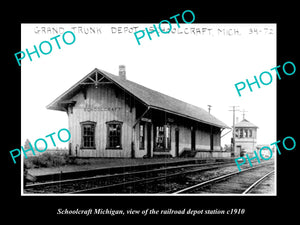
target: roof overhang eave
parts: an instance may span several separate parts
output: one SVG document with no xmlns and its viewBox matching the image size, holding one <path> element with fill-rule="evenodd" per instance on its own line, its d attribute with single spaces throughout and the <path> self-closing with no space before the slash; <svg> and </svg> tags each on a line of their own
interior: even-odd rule
<svg viewBox="0 0 300 225">
<path fill-rule="evenodd" d="M 163 111 L 177 115 L 183 117 L 199 122 L 213 126 L 221 128 L 224 128 L 231 129 L 230 127 L 225 124 L 223 125 L 213 123 L 203 120 L 199 120 L 201 119 L 196 118 L 183 114 L 169 110 L 155 106 L 151 105 L 149 105 L 149 107 L 155 109 Z"/>
</svg>

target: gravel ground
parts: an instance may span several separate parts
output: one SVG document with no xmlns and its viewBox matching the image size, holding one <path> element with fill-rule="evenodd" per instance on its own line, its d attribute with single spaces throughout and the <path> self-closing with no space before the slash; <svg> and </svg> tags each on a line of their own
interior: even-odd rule
<svg viewBox="0 0 300 225">
<path fill-rule="evenodd" d="M 135 165 L 140 165 L 157 163 L 172 162 L 183 161 L 194 160 L 190 158 L 155 158 L 141 159 L 143 158 L 135 159 L 113 158 L 98 158 L 82 159 L 82 158 L 79 160 L 85 161 L 89 164 L 77 165 L 67 165 L 59 167 L 39 168 L 32 168 L 27 171 L 32 175 L 36 176 L 56 173 L 65 172 L 81 171 L 84 170 L 95 169 L 102 168 L 126 166 Z M 193 158 L 196 159 L 198 158 Z"/>
</svg>

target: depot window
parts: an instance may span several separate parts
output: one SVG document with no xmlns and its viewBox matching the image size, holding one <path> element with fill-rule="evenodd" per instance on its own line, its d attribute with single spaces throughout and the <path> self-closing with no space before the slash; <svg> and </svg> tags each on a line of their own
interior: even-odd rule
<svg viewBox="0 0 300 225">
<path fill-rule="evenodd" d="M 253 130 L 249 129 L 249 135 L 250 139 L 252 136 L 252 131 Z"/>
<path fill-rule="evenodd" d="M 235 132 L 235 137 L 238 138 L 239 138 L 239 129 L 236 129 Z"/>
<path fill-rule="evenodd" d="M 158 125 L 154 127 L 155 131 L 155 136 L 154 141 L 155 139 L 154 147 L 155 145 L 155 150 L 170 150 L 171 148 L 171 130 L 170 125 Z"/>
<path fill-rule="evenodd" d="M 107 149 L 122 149 L 121 139 L 122 127 L 122 122 L 116 121 L 111 121 L 106 123 L 107 125 Z"/>
<path fill-rule="evenodd" d="M 81 148 L 86 148 L 93 149 L 97 148 L 95 146 L 95 130 L 96 122 L 90 121 L 80 122 L 81 128 Z"/>
<path fill-rule="evenodd" d="M 141 150 L 145 149 L 145 124 L 140 124 L 139 127 L 139 149 Z"/>
<path fill-rule="evenodd" d="M 243 129 L 240 129 L 240 138 L 243 138 Z"/>
</svg>

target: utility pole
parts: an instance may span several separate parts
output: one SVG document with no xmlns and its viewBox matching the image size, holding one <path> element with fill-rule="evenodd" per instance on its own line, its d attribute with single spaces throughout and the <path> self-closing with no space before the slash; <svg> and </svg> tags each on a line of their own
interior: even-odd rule
<svg viewBox="0 0 300 225">
<path fill-rule="evenodd" d="M 235 109 L 240 106 L 229 106 L 232 107 L 232 108 L 233 109 L 228 111 L 233 111 L 233 128 L 232 135 L 232 139 L 233 153 L 235 157 L 235 112 L 236 110 L 239 111 L 239 110 Z"/>
<path fill-rule="evenodd" d="M 210 110 L 212 106 L 210 105 L 208 105 L 208 110 L 210 114 Z"/>
</svg>

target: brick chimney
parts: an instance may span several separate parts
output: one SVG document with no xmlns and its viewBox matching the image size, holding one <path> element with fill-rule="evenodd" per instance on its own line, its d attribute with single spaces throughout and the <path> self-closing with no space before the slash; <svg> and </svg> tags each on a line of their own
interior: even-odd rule
<svg viewBox="0 0 300 225">
<path fill-rule="evenodd" d="M 126 74 L 125 65 L 119 65 L 119 77 L 125 80 L 126 80 Z"/>
</svg>

